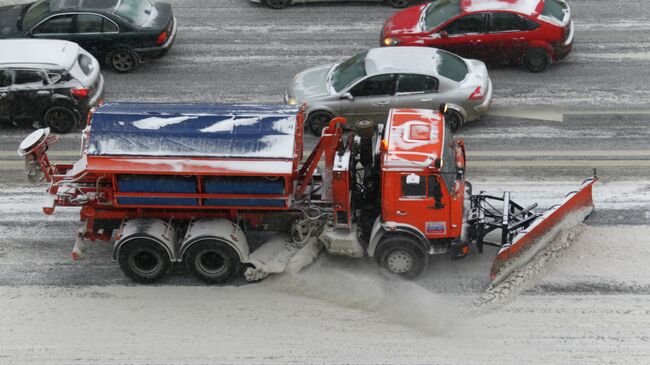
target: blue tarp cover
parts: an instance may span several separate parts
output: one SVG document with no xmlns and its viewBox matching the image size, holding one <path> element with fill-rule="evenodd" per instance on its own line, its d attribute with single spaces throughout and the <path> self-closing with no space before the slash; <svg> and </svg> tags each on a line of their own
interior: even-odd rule
<svg viewBox="0 0 650 365">
<path fill-rule="evenodd" d="M 102 106 L 95 111 L 92 117 L 90 136 L 88 143 L 88 154 L 92 156 L 147 156 L 253 158 L 292 159 L 294 154 L 296 126 L 295 109 L 278 105 L 178 104 L 110 103 Z"/>
</svg>

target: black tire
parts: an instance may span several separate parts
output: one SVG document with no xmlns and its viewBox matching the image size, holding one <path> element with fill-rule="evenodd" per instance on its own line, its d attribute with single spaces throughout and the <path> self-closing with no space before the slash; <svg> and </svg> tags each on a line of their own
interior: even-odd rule
<svg viewBox="0 0 650 365">
<path fill-rule="evenodd" d="M 281 9 L 285 8 L 290 5 L 291 1 L 292 0 L 264 0 L 265 5 L 270 8 L 275 9 Z"/>
<path fill-rule="evenodd" d="M 395 8 L 404 8 L 410 5 L 411 1 L 407 0 L 385 0 L 385 3 Z"/>
<path fill-rule="evenodd" d="M 69 133 L 79 126 L 79 121 L 75 112 L 67 107 L 60 106 L 56 106 L 47 110 L 43 118 L 43 122 L 44 126 L 49 127 L 52 132 L 59 134 Z"/>
<path fill-rule="evenodd" d="M 127 243 L 121 247 L 118 260 L 119 266 L 125 275 L 134 281 L 146 284 L 157 282 L 168 273 L 171 266 L 170 258 L 165 249 L 155 242 L 145 238 L 141 239 L 136 239 Z"/>
<path fill-rule="evenodd" d="M 183 260 L 188 271 L 193 275 L 206 283 L 215 284 L 227 283 L 233 279 L 241 272 L 243 267 L 238 255 L 233 248 L 226 244 L 215 240 L 206 240 L 193 244 L 186 252 Z"/>
<path fill-rule="evenodd" d="M 462 126 L 464 122 L 462 115 L 457 111 L 452 109 L 448 109 L 446 113 L 444 114 L 445 120 L 449 129 L 453 133 L 457 132 Z"/>
<path fill-rule="evenodd" d="M 106 63 L 110 68 L 116 72 L 121 73 L 127 73 L 132 72 L 138 67 L 139 63 L 139 59 L 137 55 L 131 50 L 127 48 L 117 48 L 107 53 L 106 59 Z"/>
<path fill-rule="evenodd" d="M 334 117 L 331 113 L 323 111 L 317 111 L 310 113 L 306 122 L 306 126 L 314 136 L 320 137 L 322 133 L 323 128 L 325 128 Z"/>
<path fill-rule="evenodd" d="M 523 68 L 532 73 L 539 73 L 544 71 L 549 65 L 551 61 L 549 56 L 545 49 L 539 48 L 530 48 L 522 55 L 521 62 Z"/>
<path fill-rule="evenodd" d="M 418 241 L 414 237 L 405 235 L 391 235 L 381 240 L 375 254 L 378 264 L 385 268 L 391 273 L 407 279 L 412 279 L 420 275 L 426 267 L 428 262 L 428 255 L 420 246 Z"/>
</svg>

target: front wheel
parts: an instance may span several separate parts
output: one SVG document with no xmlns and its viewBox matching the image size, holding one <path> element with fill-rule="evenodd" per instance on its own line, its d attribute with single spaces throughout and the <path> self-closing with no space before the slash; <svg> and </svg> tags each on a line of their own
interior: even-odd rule
<svg viewBox="0 0 650 365">
<path fill-rule="evenodd" d="M 109 52 L 106 57 L 106 62 L 108 66 L 115 71 L 119 73 L 127 73 L 131 72 L 135 70 L 139 64 L 139 60 L 137 55 L 132 51 L 126 48 L 119 48 Z"/>
<path fill-rule="evenodd" d="M 306 125 L 314 136 L 320 137 L 322 133 L 323 128 L 327 126 L 334 117 L 332 114 L 324 111 L 315 111 L 310 114 L 306 122 Z"/>
<path fill-rule="evenodd" d="M 205 240 L 207 241 L 197 242 L 190 247 L 184 256 L 185 265 L 188 271 L 201 280 L 207 283 L 216 284 L 230 282 L 242 269 L 242 265 L 237 254 L 232 247 L 216 240 Z"/>
<path fill-rule="evenodd" d="M 287 7 L 291 2 L 291 0 L 264 0 L 265 4 L 270 8 L 275 9 L 282 9 Z"/>
<path fill-rule="evenodd" d="M 391 6 L 395 8 L 403 8 L 408 6 L 410 2 L 409 0 L 385 0 L 386 4 Z"/>
<path fill-rule="evenodd" d="M 456 110 L 448 109 L 446 113 L 444 114 L 445 120 L 449 129 L 453 133 L 457 132 L 462 126 L 464 122 L 463 119 L 462 115 L 457 111 Z"/>
<path fill-rule="evenodd" d="M 413 279 L 421 274 L 427 266 L 428 258 L 427 254 L 419 245 L 416 239 L 412 237 L 399 235 L 401 236 L 390 236 L 384 239 L 380 242 L 375 255 L 379 264 L 393 274 L 409 279 Z"/>
<path fill-rule="evenodd" d="M 544 49 L 540 48 L 531 48 L 526 51 L 523 55 L 521 59 L 522 66 L 528 71 L 532 73 L 538 73 L 543 71 L 547 68 L 550 63 L 550 58 L 548 54 Z"/>
<path fill-rule="evenodd" d="M 60 106 L 50 108 L 44 115 L 43 122 L 45 126 L 50 128 L 53 133 L 62 134 L 70 132 L 78 126 L 79 122 L 77 117 L 74 111 L 68 108 Z"/>
</svg>

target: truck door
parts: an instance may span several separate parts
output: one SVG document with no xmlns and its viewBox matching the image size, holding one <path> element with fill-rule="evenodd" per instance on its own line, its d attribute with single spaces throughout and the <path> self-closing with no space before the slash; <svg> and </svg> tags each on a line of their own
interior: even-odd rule
<svg viewBox="0 0 650 365">
<path fill-rule="evenodd" d="M 11 119 L 10 115 L 10 111 L 9 90 L 12 83 L 12 79 L 11 72 L 5 69 L 0 69 L 0 122 L 7 122 Z"/>
<path fill-rule="evenodd" d="M 401 194 L 395 206 L 396 208 L 394 212 L 382 212 L 385 221 L 393 221 L 397 223 L 410 225 L 418 229 L 429 238 L 443 238 L 447 236 L 449 232 L 449 223 L 450 213 L 449 196 L 442 185 L 443 183 L 438 175 L 432 175 L 409 173 L 403 173 L 400 177 Z"/>
</svg>

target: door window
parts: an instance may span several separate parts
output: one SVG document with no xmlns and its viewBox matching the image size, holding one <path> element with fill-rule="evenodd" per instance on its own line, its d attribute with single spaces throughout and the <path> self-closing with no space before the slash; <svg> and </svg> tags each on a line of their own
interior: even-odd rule
<svg viewBox="0 0 650 365">
<path fill-rule="evenodd" d="M 59 34 L 72 33 L 73 25 L 73 15 L 62 15 L 53 17 L 47 20 L 43 23 L 36 27 L 33 34 Z"/>
<path fill-rule="evenodd" d="M 411 174 L 409 175 L 401 175 L 401 196 L 404 198 L 424 198 L 426 195 L 426 179 L 418 175 Z"/>
<path fill-rule="evenodd" d="M 481 33 L 484 28 L 484 16 L 483 12 L 478 14 L 469 14 L 458 19 L 457 19 L 446 26 L 443 30 L 447 32 L 450 35 L 460 34 L 477 33 Z"/>
<path fill-rule="evenodd" d="M 0 70 L 0 88 L 4 88 L 10 86 L 12 82 L 11 72 L 8 70 Z"/>
<path fill-rule="evenodd" d="M 355 97 L 380 96 L 389 96 L 393 94 L 395 84 L 393 75 L 378 75 L 376 76 L 370 77 L 362 81 L 350 89 L 350 93 Z"/>
<path fill-rule="evenodd" d="M 13 82 L 14 86 L 24 87 L 37 86 L 44 86 L 44 81 L 43 76 L 40 71 L 22 70 L 16 70 L 14 73 L 14 80 Z"/>
<path fill-rule="evenodd" d="M 437 91 L 438 83 L 437 79 L 427 76 L 423 75 L 411 74 L 401 74 L 399 77 L 397 87 L 397 93 L 433 93 Z"/>
<path fill-rule="evenodd" d="M 102 33 L 102 22 L 103 18 L 100 16 L 92 14 L 77 14 L 77 33 Z"/>
<path fill-rule="evenodd" d="M 509 13 L 498 12 L 490 14 L 490 32 L 495 32 L 520 31 L 522 27 L 522 20 L 520 16 L 515 14 Z"/>
</svg>

